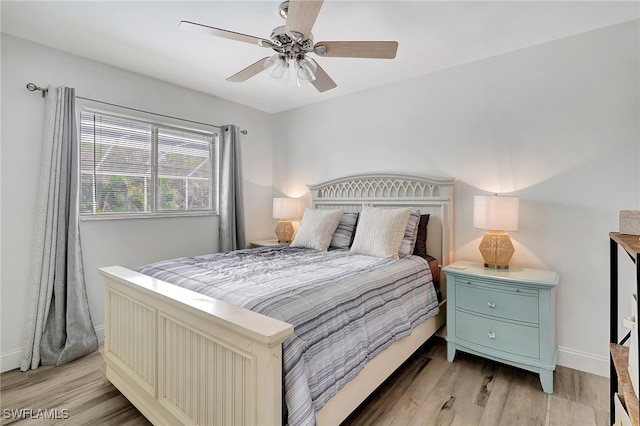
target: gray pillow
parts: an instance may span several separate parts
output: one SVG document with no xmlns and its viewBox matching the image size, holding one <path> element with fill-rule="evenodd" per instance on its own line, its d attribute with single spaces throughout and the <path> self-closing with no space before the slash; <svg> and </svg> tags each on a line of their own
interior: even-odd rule
<svg viewBox="0 0 640 426">
<path fill-rule="evenodd" d="M 330 247 L 336 249 L 347 249 L 351 246 L 357 223 L 359 214 L 357 213 L 343 213 L 337 228 L 332 238 Z"/>
<path fill-rule="evenodd" d="M 403 240 L 400 246 L 399 253 L 398 252 L 399 257 L 404 257 L 412 255 L 416 244 L 417 235 L 418 231 L 418 226 L 420 218 L 420 212 L 417 210 L 412 210 L 409 217 Z"/>
</svg>

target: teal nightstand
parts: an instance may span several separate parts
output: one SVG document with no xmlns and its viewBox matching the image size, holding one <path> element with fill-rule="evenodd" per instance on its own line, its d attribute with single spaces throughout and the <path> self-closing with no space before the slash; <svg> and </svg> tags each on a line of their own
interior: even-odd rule
<svg viewBox="0 0 640 426">
<path fill-rule="evenodd" d="M 486 268 L 480 263 L 458 261 L 443 268 L 447 278 L 447 360 L 452 363 L 457 349 L 534 372 L 539 374 L 543 392 L 553 394 L 553 373 L 555 369 L 557 356 L 555 298 L 555 288 L 560 278 L 557 272 L 522 268 L 511 268 L 507 270 L 494 270 Z"/>
</svg>

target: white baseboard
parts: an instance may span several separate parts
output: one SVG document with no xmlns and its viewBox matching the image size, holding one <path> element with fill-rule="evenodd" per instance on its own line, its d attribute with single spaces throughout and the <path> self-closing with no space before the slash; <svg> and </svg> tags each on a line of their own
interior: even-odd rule
<svg viewBox="0 0 640 426">
<path fill-rule="evenodd" d="M 17 348 L 0 354 L 0 372 L 3 372 L 15 369 L 20 367 L 21 362 L 23 355 L 23 348 Z"/>
<path fill-rule="evenodd" d="M 23 354 L 23 348 L 17 348 L 6 352 L 0 353 L 0 372 L 4 372 L 19 368 L 22 360 Z M 95 331 L 98 338 L 98 342 L 101 343 L 104 341 L 104 325 L 100 325 L 102 326 L 95 327 Z"/>
<path fill-rule="evenodd" d="M 558 346 L 558 357 L 557 364 L 566 367 L 590 373 L 608 378 L 610 373 L 609 357 L 596 355 L 569 348 Z"/>
</svg>

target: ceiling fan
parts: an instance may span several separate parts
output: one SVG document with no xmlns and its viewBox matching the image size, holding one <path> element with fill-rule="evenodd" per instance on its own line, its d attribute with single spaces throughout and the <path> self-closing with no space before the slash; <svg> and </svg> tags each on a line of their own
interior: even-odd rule
<svg viewBox="0 0 640 426">
<path fill-rule="evenodd" d="M 261 38 L 187 21 L 181 21 L 179 27 L 182 29 L 198 31 L 211 35 L 252 44 L 273 49 L 276 53 L 261 59 L 228 78 L 229 82 L 243 82 L 264 70 L 274 78 L 282 78 L 292 63 L 295 69 L 297 80 L 309 80 L 319 92 L 324 92 L 338 86 L 314 59 L 307 57 L 310 52 L 319 56 L 332 57 L 391 59 L 395 58 L 398 45 L 397 41 L 321 41 L 314 44 L 311 31 L 323 3 L 323 0 L 288 0 L 279 5 L 279 15 L 286 20 L 286 25 L 277 27 L 272 31 L 270 39 Z"/>
</svg>

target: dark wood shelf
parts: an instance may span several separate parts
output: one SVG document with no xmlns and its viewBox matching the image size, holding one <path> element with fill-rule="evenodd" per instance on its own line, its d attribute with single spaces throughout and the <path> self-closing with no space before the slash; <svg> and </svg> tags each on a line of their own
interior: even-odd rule
<svg viewBox="0 0 640 426">
<path fill-rule="evenodd" d="M 628 254 L 631 259 L 635 264 L 636 273 L 635 294 L 640 295 L 640 236 L 634 235 L 622 234 L 618 232 L 609 232 L 610 242 L 610 353 L 611 357 L 610 366 L 610 399 L 611 421 L 614 422 L 614 393 L 622 392 L 624 399 L 627 413 L 633 426 L 640 426 L 640 418 L 639 413 L 640 409 L 638 397 L 634 390 L 629 371 L 629 348 L 618 344 L 618 322 L 619 310 L 617 305 L 618 301 L 618 247 L 622 247 Z M 640 339 L 640 331 L 636 330 L 633 337 Z"/>
<path fill-rule="evenodd" d="M 630 375 L 628 371 L 628 367 L 629 348 L 621 345 L 610 343 L 610 352 L 617 372 L 620 385 L 620 389 L 624 397 L 626 408 L 632 423 L 632 425 L 639 425 L 640 420 L 639 413 L 639 401 L 634 391 Z"/>
</svg>

